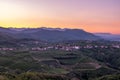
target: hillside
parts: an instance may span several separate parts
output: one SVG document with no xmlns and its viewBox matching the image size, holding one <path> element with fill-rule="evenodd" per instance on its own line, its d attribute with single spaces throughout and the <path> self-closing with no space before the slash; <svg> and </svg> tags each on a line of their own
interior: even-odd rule
<svg viewBox="0 0 120 80">
<path fill-rule="evenodd" d="M 26 47 L 20 48 L 22 49 L 17 48 L 13 50 L 0 50 L 0 80 L 75 80 L 94 80 L 98 79 L 102 80 L 102 77 L 109 75 L 120 74 L 120 64 L 119 59 L 120 61 L 120 42 L 116 42 L 88 41 L 73 41 L 72 43 L 68 42 L 62 43 L 52 43 L 50 46 L 44 47 L 44 45 L 42 46 L 37 45 L 37 50 L 32 50 L 30 45 Z M 78 46 L 82 48 L 79 49 L 70 49 L 74 47 L 74 46 Z M 27 41 L 25 40 L 23 40 L 24 44 L 28 44 L 26 43 Z M 31 43 L 31 40 L 30 42 L 28 41 L 28 43 Z M 52 46 L 53 46 L 53 48 L 49 48 Z M 34 47 L 34 46 L 32 47 L 33 49 Z M 119 46 L 119 47 L 115 47 L 118 46 Z M 66 50 L 69 49 L 71 50 Z"/>
<path fill-rule="evenodd" d="M 100 39 L 100 38 L 92 34 L 80 29 L 60 29 L 56 28 L 58 29 L 48 28 L 37 28 L 33 29 L 35 28 L 23 29 L 24 28 L 20 29 L 8 28 L 3 29 L 5 28 L 0 28 L 0 32 L 6 33 L 16 38 L 21 39 L 27 38 L 29 39 L 33 39 L 46 41 L 55 42 L 61 41 L 74 40 L 96 40 Z"/>
<path fill-rule="evenodd" d="M 99 40 L 100 38 L 93 35 L 93 34 L 83 31 L 85 30 L 73 29 L 59 29 L 45 28 L 31 29 L 27 29 L 21 28 L 23 29 L 4 28 L 0 28 L 0 80 L 105 80 L 111 78 L 115 79 L 119 78 L 120 70 L 120 42 L 118 41 L 111 41 Z"/>
<path fill-rule="evenodd" d="M 14 38 L 4 33 L 0 32 L 0 41 L 12 40 Z"/>
</svg>

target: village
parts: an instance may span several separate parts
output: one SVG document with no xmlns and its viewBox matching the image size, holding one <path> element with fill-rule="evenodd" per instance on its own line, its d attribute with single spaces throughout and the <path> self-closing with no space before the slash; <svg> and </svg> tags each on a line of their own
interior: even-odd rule
<svg viewBox="0 0 120 80">
<path fill-rule="evenodd" d="M 39 46 L 33 47 L 28 48 L 30 47 L 25 48 L 27 47 L 23 48 L 25 47 L 21 48 L 16 48 L 8 47 L 4 47 L 0 48 L 0 51 L 10 51 L 21 50 L 25 50 L 29 51 L 27 50 L 32 51 L 40 51 L 53 50 L 57 50 L 70 51 L 83 49 L 87 49 L 100 48 L 102 49 L 107 48 L 118 48 L 119 49 L 120 48 L 120 44 L 116 45 L 118 44 L 106 45 L 91 45 L 89 44 L 84 46 L 74 45 L 56 45 L 52 46 L 40 47 Z"/>
</svg>

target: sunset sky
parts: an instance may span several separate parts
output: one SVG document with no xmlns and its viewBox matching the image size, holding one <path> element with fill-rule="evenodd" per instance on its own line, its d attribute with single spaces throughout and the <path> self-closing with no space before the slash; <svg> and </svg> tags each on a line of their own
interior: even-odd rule
<svg viewBox="0 0 120 80">
<path fill-rule="evenodd" d="M 44 27 L 61 28 L 76 28 L 83 29 L 89 32 L 107 32 L 116 34 L 120 34 L 120 0 L 0 0 L 0 26 L 7 27 L 15 27 L 19 28 L 24 27 L 33 27 L 31 28 L 41 27 L 46 26 Z"/>
</svg>

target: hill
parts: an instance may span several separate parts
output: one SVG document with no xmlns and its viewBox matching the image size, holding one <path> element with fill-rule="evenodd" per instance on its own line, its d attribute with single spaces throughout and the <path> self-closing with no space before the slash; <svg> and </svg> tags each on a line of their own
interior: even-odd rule
<svg viewBox="0 0 120 80">
<path fill-rule="evenodd" d="M 4 33 L 0 32 L 0 41 L 10 40 L 13 39 L 12 37 Z"/>
<path fill-rule="evenodd" d="M 15 28 L 0 28 L 0 32 L 6 33 L 16 38 L 21 39 L 27 38 L 29 39 L 33 39 L 46 41 L 53 42 L 65 41 L 70 40 L 96 40 L 100 39 L 100 38 L 96 36 L 91 33 L 89 33 L 83 30 L 79 29 L 64 29 L 54 28 L 56 29 L 52 28 L 27 28 L 29 29 L 23 28 L 19 28 L 21 29 Z"/>
<path fill-rule="evenodd" d="M 98 36 L 106 40 L 116 41 L 120 41 L 120 35 L 116 34 L 104 33 L 95 33 L 94 35 Z"/>
</svg>

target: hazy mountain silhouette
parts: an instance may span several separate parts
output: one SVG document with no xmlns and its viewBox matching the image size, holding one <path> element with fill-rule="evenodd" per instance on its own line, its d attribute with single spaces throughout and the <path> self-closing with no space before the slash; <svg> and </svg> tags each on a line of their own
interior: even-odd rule
<svg viewBox="0 0 120 80">
<path fill-rule="evenodd" d="M 120 41 L 120 35 L 116 34 L 106 33 L 95 33 L 94 35 L 98 36 L 106 40 L 116 41 Z"/>
<path fill-rule="evenodd" d="M 89 33 L 83 30 L 79 29 L 68 29 L 52 28 L 26 28 L 28 29 L 24 28 L 0 28 L 0 32 L 4 33 L 10 36 L 18 39 L 22 39 L 26 38 L 31 39 L 43 40 L 53 42 L 59 41 L 70 40 L 95 40 L 100 39 L 100 38 L 96 36 L 91 33 Z"/>
</svg>

